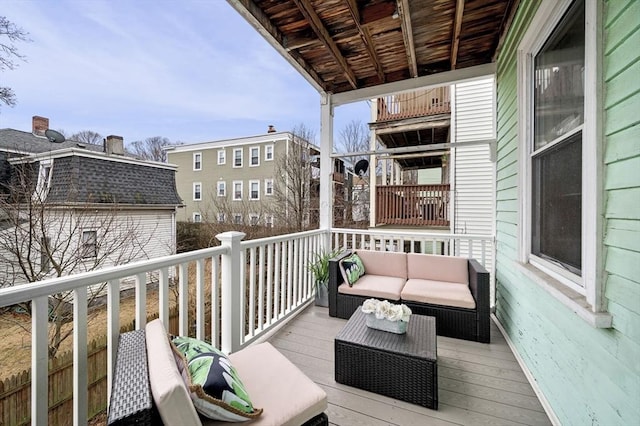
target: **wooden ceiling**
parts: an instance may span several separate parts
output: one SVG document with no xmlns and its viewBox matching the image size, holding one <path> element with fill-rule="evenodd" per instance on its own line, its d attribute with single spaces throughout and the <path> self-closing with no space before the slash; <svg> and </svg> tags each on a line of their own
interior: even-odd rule
<svg viewBox="0 0 640 426">
<path fill-rule="evenodd" d="M 317 88 L 334 94 L 462 68 L 491 63 L 520 0 L 229 0 L 227 1 L 264 35 L 279 51 L 311 80 Z"/>
</svg>

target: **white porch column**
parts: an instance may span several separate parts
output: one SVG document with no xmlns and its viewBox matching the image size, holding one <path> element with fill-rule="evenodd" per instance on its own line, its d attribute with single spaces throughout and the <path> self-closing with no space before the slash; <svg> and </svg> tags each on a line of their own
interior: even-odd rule
<svg viewBox="0 0 640 426">
<path fill-rule="evenodd" d="M 222 246 L 229 250 L 221 256 L 221 329 L 222 333 L 221 340 L 221 350 L 225 353 L 231 353 L 240 349 L 241 343 L 241 335 L 244 331 L 242 321 L 242 311 L 245 307 L 241 297 L 242 293 L 241 270 L 240 242 L 244 238 L 246 234 L 234 231 L 230 231 L 216 235 Z"/>
<path fill-rule="evenodd" d="M 325 243 L 325 247 L 330 247 L 330 235 L 329 231 L 333 225 L 333 189 L 332 174 L 333 170 L 331 154 L 333 150 L 333 108 L 331 94 L 327 93 L 322 95 L 321 104 L 321 123 L 320 158 L 320 189 L 319 212 L 319 225 L 320 229 L 327 231 Z"/>
<path fill-rule="evenodd" d="M 377 156 L 372 154 L 369 160 L 369 196 L 370 200 L 369 215 L 370 227 L 375 227 L 376 223 L 376 201 L 377 187 L 376 172 L 377 168 L 376 166 Z M 377 146 L 376 130 L 370 129 L 370 145 L 369 147 L 370 151 L 375 151 Z M 377 99 L 371 99 L 371 122 L 375 122 L 377 119 Z"/>
</svg>

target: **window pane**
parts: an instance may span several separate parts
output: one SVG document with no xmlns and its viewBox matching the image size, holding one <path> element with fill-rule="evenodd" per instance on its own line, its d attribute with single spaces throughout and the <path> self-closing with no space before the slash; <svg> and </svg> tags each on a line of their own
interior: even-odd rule
<svg viewBox="0 0 640 426">
<path fill-rule="evenodd" d="M 534 60 L 535 76 L 534 105 L 535 109 L 535 124 L 534 151 L 581 125 L 584 120 L 583 114 L 584 108 L 584 75 L 585 29 L 584 1 L 577 1 L 567 12 Z"/>
<path fill-rule="evenodd" d="M 574 273 L 580 274 L 581 266 L 581 240 L 582 146 L 581 142 L 582 136 L 580 132 L 567 140 L 543 152 L 533 158 L 532 166 L 532 253 L 543 258 L 550 259 L 558 262 Z"/>
</svg>

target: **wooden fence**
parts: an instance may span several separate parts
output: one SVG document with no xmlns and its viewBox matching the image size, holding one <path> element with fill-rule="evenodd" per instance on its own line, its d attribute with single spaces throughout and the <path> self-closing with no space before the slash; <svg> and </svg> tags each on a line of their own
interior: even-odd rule
<svg viewBox="0 0 640 426">
<path fill-rule="evenodd" d="M 73 421 L 73 354 L 71 350 L 49 361 L 49 389 L 48 404 L 49 408 L 48 421 L 50 425 L 72 425 Z M 31 391 L 30 387 L 31 381 L 30 369 L 0 382 L 0 426 L 30 425 L 31 415 Z M 88 416 L 92 418 L 107 408 L 107 379 L 106 375 L 107 353 L 106 335 L 92 341 L 88 346 Z M 173 308 L 170 312 L 169 332 L 176 334 L 178 329 L 178 313 L 177 308 Z M 121 333 L 134 330 L 134 321 L 121 328 Z M 147 317 L 148 322 L 158 317 L 157 313 Z"/>
</svg>

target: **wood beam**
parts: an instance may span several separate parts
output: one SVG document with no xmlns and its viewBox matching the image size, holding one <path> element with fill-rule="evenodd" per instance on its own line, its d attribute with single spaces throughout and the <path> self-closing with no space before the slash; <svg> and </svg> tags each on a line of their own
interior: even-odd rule
<svg viewBox="0 0 640 426">
<path fill-rule="evenodd" d="M 287 52 L 305 47 L 317 42 L 317 38 L 305 37 L 290 37 L 284 36 L 282 43 Z"/>
<path fill-rule="evenodd" d="M 343 72 L 348 81 L 355 90 L 357 87 L 357 81 L 355 75 L 347 63 L 346 60 L 342 54 L 326 28 L 310 3 L 309 0 L 293 0 L 293 1 L 301 12 L 319 39 L 328 50 Z"/>
<path fill-rule="evenodd" d="M 226 0 L 230 5 L 265 38 L 267 42 L 287 60 L 318 92 L 323 93 L 327 91 L 327 85 L 306 61 L 299 55 L 295 52 L 289 52 L 282 46 L 284 38 L 277 28 L 255 3 L 251 0 Z"/>
<path fill-rule="evenodd" d="M 462 20 L 465 4 L 465 0 L 457 0 L 456 5 L 454 25 L 452 37 L 451 48 L 451 56 L 450 60 L 451 64 L 451 69 L 453 70 L 456 68 L 459 45 L 459 41 L 461 29 Z"/>
<path fill-rule="evenodd" d="M 397 10 L 401 21 L 401 25 L 404 43 L 407 57 L 408 65 L 411 77 L 417 77 L 418 75 L 417 65 L 414 42 L 409 5 L 408 0 L 397 0 Z"/>
<path fill-rule="evenodd" d="M 377 3 L 373 5 L 364 7 L 360 13 L 361 17 L 360 25 L 368 25 L 372 24 L 377 21 L 384 19 L 391 18 L 396 8 L 395 1 L 391 2 L 387 2 Z"/>
<path fill-rule="evenodd" d="M 361 19 L 359 10 L 357 5 L 356 0 L 346 0 L 347 6 L 358 30 L 359 34 L 368 53 L 374 67 L 380 83 L 384 83 L 385 79 L 384 72 L 377 56 L 369 30 L 360 24 Z"/>
</svg>

